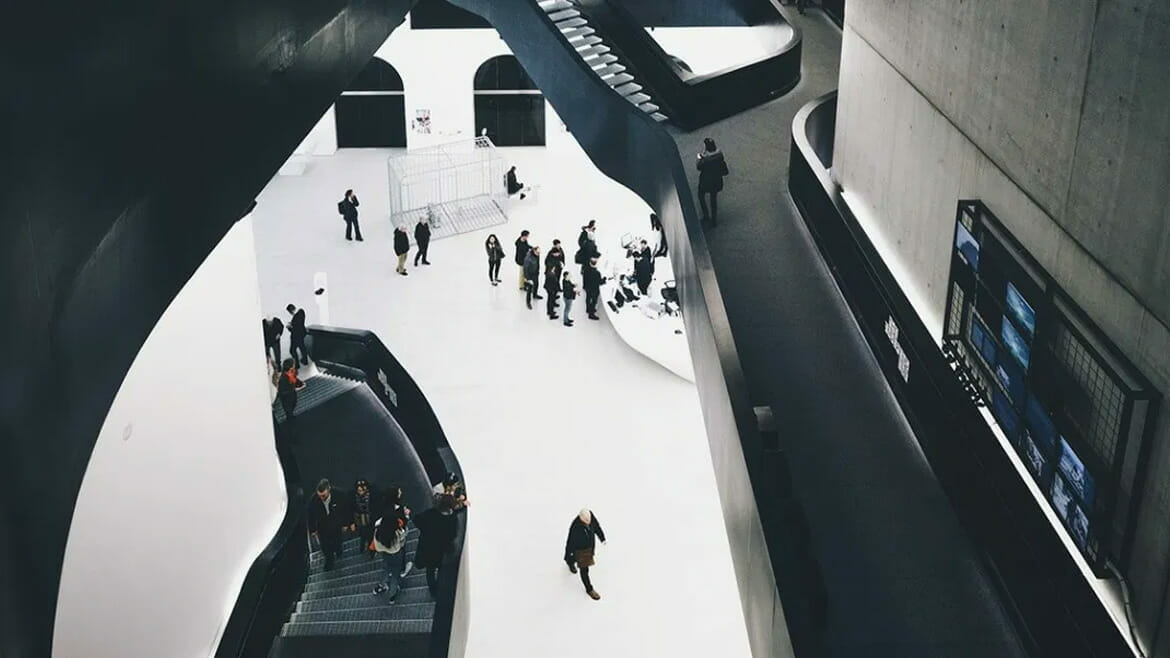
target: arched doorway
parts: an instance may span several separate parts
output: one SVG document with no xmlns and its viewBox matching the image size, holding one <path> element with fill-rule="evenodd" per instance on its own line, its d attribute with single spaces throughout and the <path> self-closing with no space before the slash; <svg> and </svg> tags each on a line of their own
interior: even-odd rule
<svg viewBox="0 0 1170 658">
<path fill-rule="evenodd" d="M 365 67 L 336 101 L 335 110 L 338 148 L 387 147 L 406 148 L 406 132 L 404 86 L 401 78 L 393 66 L 375 56 Z"/>
<path fill-rule="evenodd" d="M 545 146 L 545 102 L 542 94 L 514 56 L 502 55 L 487 60 L 476 71 L 473 84 L 475 100 L 475 135 L 481 135 L 484 130 L 497 146 Z"/>
</svg>

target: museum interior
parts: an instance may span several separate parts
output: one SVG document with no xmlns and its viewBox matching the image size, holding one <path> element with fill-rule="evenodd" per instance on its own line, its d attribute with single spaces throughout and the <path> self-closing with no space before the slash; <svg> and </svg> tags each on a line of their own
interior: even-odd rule
<svg viewBox="0 0 1170 658">
<path fill-rule="evenodd" d="M 1010 3 L 904 0 L 265 0 L 237 3 L 127 1 L 113 7 L 71 1 L 9 8 L 15 30 L 0 45 L 0 68 L 10 82 L 0 112 L 0 202 L 11 351 L 2 368 L 0 461 L 10 502 L 0 507 L 0 656 L 7 658 L 306 657 L 481 658 L 594 656 L 1170 658 L 1170 424 L 1160 406 L 1170 381 L 1170 6 L 1157 0 Z"/>
</svg>

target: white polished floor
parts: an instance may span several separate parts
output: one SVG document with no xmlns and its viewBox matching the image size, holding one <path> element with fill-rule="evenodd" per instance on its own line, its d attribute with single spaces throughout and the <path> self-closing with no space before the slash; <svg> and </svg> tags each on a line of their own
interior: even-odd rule
<svg viewBox="0 0 1170 658">
<path fill-rule="evenodd" d="M 511 260 L 513 240 L 524 227 L 545 250 L 559 236 L 571 261 L 579 226 L 596 217 L 603 232 L 648 229 L 647 208 L 638 198 L 599 174 L 554 120 L 549 123 L 549 148 L 505 149 L 524 182 L 540 184 L 539 194 L 512 207 L 510 221 L 496 231 L 508 254 L 498 288 L 488 285 L 482 232 L 431 242 L 431 267 L 411 268 L 408 277 L 395 275 L 389 222 L 385 150 L 358 150 L 313 159 L 304 176 L 276 177 L 263 192 L 253 213 L 264 311 L 283 316 L 286 302 L 306 306 L 311 324 L 318 321 L 311 291 L 315 272 L 327 272 L 330 324 L 373 329 L 405 365 L 429 397 L 462 464 L 471 497 L 468 542 L 472 607 L 467 658 L 701 656 L 738 657 L 750 654 L 695 387 L 627 347 L 607 323 L 585 320 L 582 298 L 574 309 L 575 328 L 547 319 L 542 309 L 526 310 Z M 561 560 L 567 527 L 580 507 L 593 508 L 610 540 L 599 552 L 592 579 L 603 600 L 592 602 Z M 359 194 L 364 243 L 346 242 L 336 203 L 350 186 Z"/>
</svg>

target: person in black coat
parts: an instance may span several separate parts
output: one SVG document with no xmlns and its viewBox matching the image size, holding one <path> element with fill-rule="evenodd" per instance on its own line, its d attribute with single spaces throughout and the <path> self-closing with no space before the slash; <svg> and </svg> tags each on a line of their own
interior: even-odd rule
<svg viewBox="0 0 1170 658">
<path fill-rule="evenodd" d="M 570 313 L 572 306 L 577 294 L 575 285 L 571 280 L 569 272 L 566 271 L 562 273 L 562 292 L 565 302 L 565 306 L 563 316 L 563 325 L 570 328 L 574 324 L 570 317 Z"/>
<path fill-rule="evenodd" d="M 528 230 L 523 230 L 515 242 L 515 250 L 514 261 L 519 268 L 519 289 L 523 291 L 527 290 L 527 286 L 524 269 L 526 259 L 531 248 L 529 244 L 528 239 L 530 234 Z"/>
<path fill-rule="evenodd" d="M 333 489 L 328 479 L 321 479 L 317 485 L 316 494 L 310 501 L 307 517 L 309 530 L 313 537 L 317 539 L 325 556 L 325 570 L 332 568 L 335 558 L 342 553 L 342 534 L 346 529 L 353 531 L 355 527 L 349 505 L 348 497 L 345 492 Z"/>
<path fill-rule="evenodd" d="M 699 171 L 698 197 L 704 221 L 709 219 L 713 225 L 717 223 L 717 195 L 723 188 L 723 179 L 729 172 L 724 156 L 718 149 L 713 139 L 704 138 L 704 151 L 697 155 L 696 167 Z M 708 208 L 707 198 L 711 200 Z"/>
<path fill-rule="evenodd" d="M 538 300 L 544 299 L 539 293 L 540 259 L 540 246 L 533 246 L 529 251 L 525 259 L 523 269 L 526 285 L 526 304 L 530 310 L 532 307 L 531 303 L 534 298 Z"/>
<path fill-rule="evenodd" d="M 653 256 L 646 240 L 642 240 L 640 249 L 635 256 L 635 278 L 639 291 L 641 295 L 646 295 L 652 279 L 654 269 Z"/>
<path fill-rule="evenodd" d="M 546 258 L 545 282 L 544 287 L 547 295 L 546 310 L 549 320 L 558 319 L 560 315 L 556 314 L 557 298 L 561 290 L 560 269 L 555 261 L 550 263 Z"/>
<path fill-rule="evenodd" d="M 363 241 L 358 220 L 358 213 L 357 208 L 360 204 L 352 189 L 350 189 L 345 192 L 344 198 L 338 203 L 338 209 L 345 221 L 346 225 L 346 240 L 352 240 L 351 234 L 356 234 L 356 241 Z"/>
<path fill-rule="evenodd" d="M 406 230 L 403 226 L 396 226 L 394 233 L 394 249 L 398 259 L 396 272 L 403 276 L 407 275 L 405 264 L 410 245 L 408 236 Z"/>
<path fill-rule="evenodd" d="M 281 362 L 281 345 L 280 340 L 284 330 L 284 326 L 281 320 L 276 317 L 269 319 L 262 319 L 262 325 L 264 336 L 266 354 L 271 352 L 274 366 L 278 367 Z"/>
<path fill-rule="evenodd" d="M 292 358 L 300 361 L 301 365 L 307 365 L 309 357 L 305 344 L 305 339 L 307 334 L 306 323 L 306 317 L 304 309 L 298 308 L 293 304 L 289 303 L 286 307 L 286 311 L 292 316 L 289 324 L 290 340 L 290 355 Z M 298 350 L 300 355 L 298 359 Z"/>
<path fill-rule="evenodd" d="M 657 232 L 659 236 L 658 244 L 654 254 L 655 257 L 666 256 L 668 252 L 667 242 L 665 232 L 660 220 L 656 213 L 651 213 L 650 216 L 651 229 Z"/>
<path fill-rule="evenodd" d="M 586 295 L 586 307 L 587 317 L 592 320 L 600 320 L 596 314 L 600 293 L 600 288 L 604 280 L 597 268 L 597 258 L 592 258 L 585 266 L 583 270 L 582 281 L 582 287 L 585 291 Z"/>
<path fill-rule="evenodd" d="M 523 191 L 525 186 L 517 180 L 516 167 L 512 166 L 505 175 L 505 185 L 508 196 L 512 196 L 519 193 L 520 199 L 524 199 L 527 194 Z"/>
<path fill-rule="evenodd" d="M 501 281 L 498 277 L 501 264 L 505 254 L 499 241 L 495 234 L 490 234 L 485 242 L 485 249 L 488 259 L 488 268 L 489 280 L 493 286 L 497 285 Z"/>
<path fill-rule="evenodd" d="M 356 527 L 361 537 L 361 550 L 366 553 L 372 558 L 376 554 L 370 546 L 374 533 L 374 524 L 384 506 L 384 502 L 378 491 L 365 479 L 358 479 L 355 484 L 350 507 L 353 515 L 353 523 Z"/>
<path fill-rule="evenodd" d="M 593 587 L 589 574 L 589 568 L 594 565 L 594 554 L 597 538 L 601 539 L 603 546 L 606 542 L 606 537 L 595 515 L 588 509 L 582 509 L 578 516 L 574 518 L 570 525 L 566 542 L 564 557 L 570 571 L 575 574 L 579 571 L 582 582 L 588 595 L 595 600 L 599 600 L 600 596 Z"/>
<path fill-rule="evenodd" d="M 575 256 L 575 262 L 581 266 L 581 271 L 583 276 L 591 258 L 600 258 L 600 252 L 596 245 L 595 234 L 596 222 L 592 219 L 586 226 L 582 227 L 582 231 L 578 238 L 578 250 Z"/>
<path fill-rule="evenodd" d="M 421 261 L 425 266 L 430 264 L 427 258 L 429 243 L 431 236 L 431 230 L 429 224 L 429 216 L 423 216 L 416 225 L 414 233 L 417 248 L 413 264 L 417 267 Z"/>
<path fill-rule="evenodd" d="M 277 397 L 280 402 L 285 413 L 286 422 L 291 421 L 296 407 L 299 392 L 306 386 L 297 376 L 297 367 L 295 359 L 289 358 L 284 361 L 276 382 L 277 390 Z"/>
<path fill-rule="evenodd" d="M 433 596 L 437 594 L 438 572 L 446 555 L 451 551 L 457 532 L 457 514 L 465 509 L 468 504 L 466 494 L 456 474 L 450 473 L 443 484 L 437 485 L 433 497 L 433 507 L 414 517 L 413 522 L 420 532 L 419 540 L 416 550 L 414 564 L 418 567 L 426 570 L 428 586 Z"/>
</svg>

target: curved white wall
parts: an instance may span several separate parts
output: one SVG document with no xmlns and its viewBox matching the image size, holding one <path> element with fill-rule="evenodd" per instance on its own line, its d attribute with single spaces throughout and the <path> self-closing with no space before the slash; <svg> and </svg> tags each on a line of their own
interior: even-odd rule
<svg viewBox="0 0 1170 658">
<path fill-rule="evenodd" d="M 213 654 L 249 565 L 276 532 L 288 502 L 274 445 L 266 367 L 259 321 L 261 316 L 251 218 L 244 218 L 233 227 L 168 307 L 132 364 L 101 429 L 81 487 L 65 553 L 54 634 L 53 655 L 58 658 L 201 657 Z"/>
</svg>

